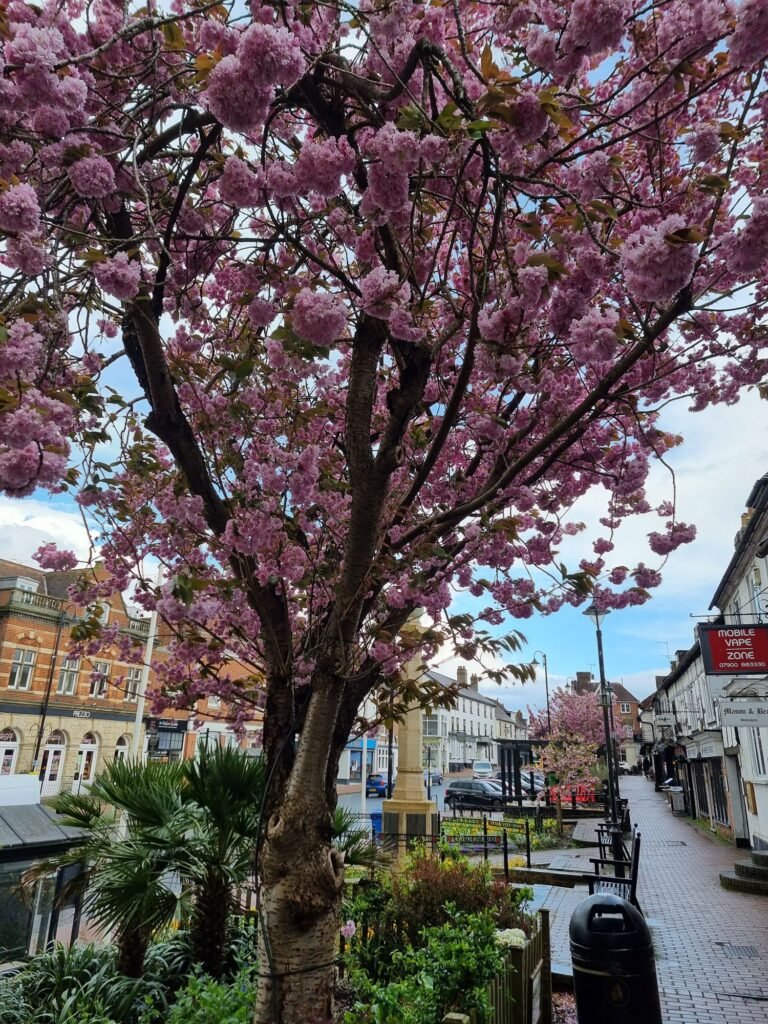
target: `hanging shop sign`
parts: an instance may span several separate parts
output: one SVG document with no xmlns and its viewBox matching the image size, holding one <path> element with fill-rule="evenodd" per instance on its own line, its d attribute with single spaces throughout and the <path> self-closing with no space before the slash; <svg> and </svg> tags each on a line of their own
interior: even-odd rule
<svg viewBox="0 0 768 1024">
<path fill-rule="evenodd" d="M 721 675 L 739 675 L 760 674 L 768 672 L 768 624 L 757 624 L 745 626 L 728 626 L 701 624 L 698 628 L 703 662 L 705 670 L 708 674 Z"/>
<path fill-rule="evenodd" d="M 744 700 L 727 700 L 721 699 L 719 707 L 721 725 L 740 728 L 751 727 L 755 728 L 768 726 L 768 700 L 764 699 Z"/>
</svg>

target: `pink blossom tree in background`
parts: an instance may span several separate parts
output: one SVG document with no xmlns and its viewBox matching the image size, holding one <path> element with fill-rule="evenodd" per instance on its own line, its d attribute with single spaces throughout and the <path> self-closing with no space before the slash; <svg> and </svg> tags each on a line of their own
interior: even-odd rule
<svg viewBox="0 0 768 1024">
<path fill-rule="evenodd" d="M 557 776 L 556 795 L 557 829 L 563 831 L 562 798 L 580 785 L 595 786 L 598 782 L 598 750 L 605 745 L 602 710 L 597 692 L 576 693 L 559 688 L 550 697 L 549 710 L 529 711 L 529 735 L 533 738 L 546 740 L 546 745 L 540 748 L 538 766 L 545 774 L 553 773 Z"/>
<path fill-rule="evenodd" d="M 768 10 L 763 0 L 565 0 L 325 3 L 92 0 L 7 0 L 0 21 L 0 253 L 0 487 L 11 496 L 68 488 L 100 527 L 107 578 L 77 591 L 83 605 L 129 586 L 145 609 L 156 608 L 173 633 L 158 700 L 183 705 L 217 692 L 244 718 L 255 700 L 265 706 L 264 747 L 270 780 L 261 847 L 261 978 L 257 1023 L 329 1021 L 343 866 L 332 849 L 330 825 L 338 760 L 364 696 L 387 694 L 407 651 L 399 633 L 410 612 L 424 605 L 436 626 L 424 639 L 427 658 L 442 634 L 468 659 L 490 646 L 499 624 L 580 602 L 589 587 L 604 608 L 642 603 L 659 580 L 659 560 L 695 534 L 667 501 L 653 510 L 643 490 L 650 463 L 680 442 L 659 423 L 658 410 L 678 396 L 695 409 L 730 402 L 763 379 L 768 231 L 765 60 L 768 49 Z M 594 487 L 606 495 L 601 534 L 579 567 L 561 566 L 556 552 L 564 536 L 581 531 L 571 506 Z M 632 567 L 610 565 L 614 531 L 628 516 L 652 510 L 660 517 L 644 560 Z M 477 615 L 450 611 L 455 587 L 481 600 Z M 115 631 L 93 622 L 89 644 L 127 645 Z M 393 690 L 395 701 L 434 699 L 426 683 Z M 140 572 L 147 558 L 160 560 L 168 581 L 158 588 Z M 234 684 L 225 668 L 232 657 L 251 667 L 254 679 Z M 48 549 L 41 564 L 66 567 L 72 556 Z"/>
</svg>

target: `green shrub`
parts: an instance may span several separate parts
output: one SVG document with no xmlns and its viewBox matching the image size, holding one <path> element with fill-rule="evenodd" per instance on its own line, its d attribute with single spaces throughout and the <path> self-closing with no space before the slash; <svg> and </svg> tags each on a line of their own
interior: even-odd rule
<svg viewBox="0 0 768 1024">
<path fill-rule="evenodd" d="M 34 1018 L 32 1008 L 24 997 L 16 977 L 0 979 L 0 1024 L 31 1024 Z"/>
<path fill-rule="evenodd" d="M 140 1024 L 186 1024 L 251 1024 L 255 999 L 255 991 L 251 971 L 241 971 L 231 982 L 220 982 L 201 974 L 194 974 L 176 994 L 176 1001 L 166 1013 L 148 1006 Z"/>
<path fill-rule="evenodd" d="M 136 1024 L 146 999 L 164 1001 L 163 987 L 150 978 L 132 979 L 119 974 L 116 969 L 113 947 L 76 946 L 71 949 L 58 945 L 50 951 L 39 955 L 28 962 L 10 984 L 15 999 L 16 1017 L 1 1017 L 2 1024 L 27 1024 L 22 1009 L 27 1008 L 29 1024 Z"/>
<path fill-rule="evenodd" d="M 357 929 L 356 936 L 346 945 L 345 962 L 351 971 L 363 972 L 374 982 L 387 982 L 395 979 L 394 954 L 405 946 L 422 946 L 424 930 L 450 922 L 454 911 L 466 914 L 489 912 L 497 928 L 520 928 L 530 935 L 533 922 L 526 908 L 533 894 L 529 887 L 508 885 L 501 879 L 494 880 L 488 865 L 473 865 L 464 857 L 452 857 L 442 861 L 419 847 L 409 858 L 403 871 L 394 877 L 383 875 L 374 881 L 360 880 L 344 903 L 342 919 L 354 921 Z"/>
<path fill-rule="evenodd" d="M 394 979 L 387 983 L 372 982 L 364 975 L 352 975 L 357 989 L 357 1002 L 344 1018 L 349 1024 L 440 1024 L 445 1014 L 451 1011 L 466 1012 L 475 1011 L 482 1022 L 490 1018 L 485 986 L 502 967 L 503 956 L 495 941 L 496 925 L 489 913 L 466 915 L 448 909 L 449 921 L 441 926 L 424 929 L 422 943 L 418 948 L 412 947 L 393 955 Z"/>
</svg>

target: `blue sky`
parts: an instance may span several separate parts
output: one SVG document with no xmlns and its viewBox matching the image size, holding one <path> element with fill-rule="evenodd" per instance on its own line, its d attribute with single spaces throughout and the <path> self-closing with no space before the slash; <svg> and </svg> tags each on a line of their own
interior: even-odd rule
<svg viewBox="0 0 768 1024">
<path fill-rule="evenodd" d="M 681 402 L 667 411 L 662 426 L 685 435 L 687 443 L 671 453 L 670 462 L 675 471 L 679 520 L 698 524 L 698 540 L 672 554 L 664 570 L 664 581 L 646 606 L 611 613 L 603 627 L 606 670 L 609 679 L 623 682 L 639 699 L 653 691 L 655 675 L 664 673 L 675 650 L 690 647 L 696 622 L 704 620 L 711 598 L 733 552 L 733 540 L 753 482 L 768 470 L 768 405 L 751 392 L 736 407 L 719 407 L 692 415 Z M 52 539 L 86 557 L 89 545 L 78 510 L 66 496 L 37 496 L 19 500 L 0 498 L 0 556 L 28 563 L 34 549 Z M 536 649 L 547 653 L 551 691 L 581 670 L 598 672 L 594 627 L 578 610 L 567 608 L 555 615 L 508 623 L 510 628 L 520 628 L 529 642 L 518 660 L 531 660 Z M 646 534 L 662 522 L 654 514 L 625 525 L 616 538 L 615 564 L 632 564 L 639 559 L 654 567 L 658 562 L 647 549 Z M 545 704 L 542 670 L 535 684 L 499 686 L 490 682 L 480 685 L 484 692 L 500 698 L 512 711 Z M 589 553 L 597 530 L 591 529 L 562 547 L 564 560 L 572 566 Z M 648 487 L 652 505 L 671 495 L 670 477 L 663 467 L 655 468 Z M 603 493 L 597 492 L 580 503 L 577 516 L 594 524 L 603 512 Z M 432 667 L 453 676 L 459 661 L 445 649 Z M 482 667 L 467 665 L 469 671 L 482 675 Z"/>
</svg>

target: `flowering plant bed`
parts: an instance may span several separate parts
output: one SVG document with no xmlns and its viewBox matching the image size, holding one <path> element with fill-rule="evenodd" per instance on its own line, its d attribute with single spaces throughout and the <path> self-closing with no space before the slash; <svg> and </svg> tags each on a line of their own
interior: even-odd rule
<svg viewBox="0 0 768 1024">
<path fill-rule="evenodd" d="M 526 912 L 531 889 L 510 887 L 493 878 L 487 865 L 474 866 L 454 851 L 444 861 L 423 849 L 413 854 L 402 873 L 361 882 L 346 900 L 340 939 L 341 957 L 339 995 L 346 1002 L 344 1024 L 441 1024 L 446 1013 L 460 1012 L 478 1024 L 531 1024 L 548 1021 L 549 988 L 548 963 L 548 929 L 543 916 Z"/>
</svg>

